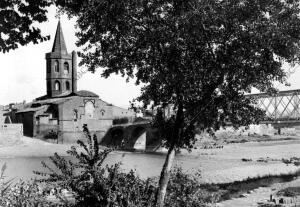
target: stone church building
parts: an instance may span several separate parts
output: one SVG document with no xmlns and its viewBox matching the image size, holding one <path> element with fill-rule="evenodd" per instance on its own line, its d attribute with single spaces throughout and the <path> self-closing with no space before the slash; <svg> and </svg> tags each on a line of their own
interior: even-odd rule
<svg viewBox="0 0 300 207">
<path fill-rule="evenodd" d="M 41 97 L 37 98 L 32 102 L 28 104 L 20 110 L 17 110 L 14 115 L 14 122 L 19 123 L 23 123 L 24 135 L 26 136 L 42 138 L 51 138 L 57 135 L 59 143 L 74 142 L 82 135 L 82 125 L 87 124 L 90 131 L 96 134 L 99 139 L 104 136 L 107 131 L 112 125 L 113 119 L 126 117 L 131 118 L 136 117 L 133 111 L 114 106 L 100 99 L 98 95 L 92 92 L 84 90 L 77 91 L 77 56 L 75 51 L 68 53 L 65 42 L 60 22 L 58 22 L 56 34 L 51 52 L 46 53 L 46 82 L 47 94 Z"/>
</svg>

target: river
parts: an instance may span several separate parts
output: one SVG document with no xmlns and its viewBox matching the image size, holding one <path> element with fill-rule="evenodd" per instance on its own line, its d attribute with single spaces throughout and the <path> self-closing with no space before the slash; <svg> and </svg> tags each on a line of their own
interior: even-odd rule
<svg viewBox="0 0 300 207">
<path fill-rule="evenodd" d="M 165 156 L 164 154 L 130 153 L 132 152 L 112 152 L 107 158 L 105 164 L 111 165 L 120 162 L 122 163 L 121 168 L 128 172 L 131 169 L 135 169 L 138 175 L 143 178 L 159 175 L 164 162 Z M 36 177 L 33 173 L 34 169 L 39 171 L 43 170 L 41 163 L 42 160 L 51 165 L 51 160 L 47 157 L 2 157 L 0 160 L 0 164 L 6 163 L 7 167 L 5 174 L 8 178 L 22 179 L 26 180 Z M 185 169 L 197 168 L 197 163 L 188 161 L 188 157 L 182 156 L 177 156 L 175 163 L 181 166 Z"/>
</svg>

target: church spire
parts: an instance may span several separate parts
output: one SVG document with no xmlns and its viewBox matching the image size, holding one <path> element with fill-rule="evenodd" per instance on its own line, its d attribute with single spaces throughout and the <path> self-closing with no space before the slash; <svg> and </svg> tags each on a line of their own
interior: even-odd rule
<svg viewBox="0 0 300 207">
<path fill-rule="evenodd" d="M 60 20 L 59 19 L 58 23 L 55 37 L 52 49 L 52 52 L 67 53 L 66 45 L 65 42 L 61 26 Z"/>
</svg>

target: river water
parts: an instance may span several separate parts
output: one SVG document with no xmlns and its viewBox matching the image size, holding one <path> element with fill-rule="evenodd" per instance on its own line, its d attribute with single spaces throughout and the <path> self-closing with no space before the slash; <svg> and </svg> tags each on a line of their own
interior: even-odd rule
<svg viewBox="0 0 300 207">
<path fill-rule="evenodd" d="M 150 154 L 144 153 L 116 152 L 112 152 L 107 158 L 105 164 L 111 165 L 120 162 L 122 163 L 121 168 L 127 171 L 134 169 L 139 176 L 143 178 L 159 175 L 165 159 L 165 154 Z M 34 169 L 39 171 L 44 170 L 41 164 L 41 160 L 51 165 L 51 160 L 47 157 L 2 157 L 0 160 L 0 164 L 6 163 L 7 167 L 5 174 L 8 178 L 22 179 L 26 180 L 36 177 L 33 173 Z M 191 162 L 188 157 L 182 156 L 177 156 L 175 163 L 175 165 L 179 165 L 186 169 L 197 169 L 200 165 L 195 162 Z"/>
</svg>

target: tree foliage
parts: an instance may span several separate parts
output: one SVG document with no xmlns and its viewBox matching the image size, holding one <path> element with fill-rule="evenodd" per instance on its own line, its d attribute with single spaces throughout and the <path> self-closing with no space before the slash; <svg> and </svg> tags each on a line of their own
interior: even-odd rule
<svg viewBox="0 0 300 207">
<path fill-rule="evenodd" d="M 245 93 L 250 91 L 253 87 L 263 91 L 269 91 L 273 86 L 273 81 L 285 82 L 286 75 L 282 67 L 284 61 L 292 64 L 298 62 L 300 25 L 299 16 L 299 1 L 286 1 L 276 0 L 272 1 L 258 0 L 254 1 L 240 0 L 231 1 L 189 0 L 142 0 L 120 1 L 57 1 L 61 8 L 71 16 L 78 17 L 77 24 L 80 30 L 77 34 L 78 39 L 77 46 L 85 46 L 81 64 L 86 65 L 92 71 L 103 66 L 103 76 L 107 77 L 112 73 L 120 73 L 129 77 L 135 76 L 137 83 L 144 83 L 141 96 L 137 99 L 147 105 L 153 101 L 155 105 L 164 107 L 172 104 L 177 112 L 180 107 L 185 111 L 180 120 L 182 130 L 177 145 L 189 147 L 193 137 L 193 132 L 195 124 L 202 129 L 211 128 L 217 129 L 228 121 L 236 125 L 246 125 L 257 121 L 258 115 L 262 115 L 261 111 L 254 108 L 251 100 L 244 97 Z M 168 124 L 175 125 L 177 117 L 171 117 Z M 174 139 L 173 133 L 165 133 L 171 135 L 165 139 Z"/>
<path fill-rule="evenodd" d="M 136 84 L 144 83 L 141 94 L 137 100 L 143 102 L 146 107 L 151 103 L 162 111 L 167 107 L 172 106 L 175 112 L 172 116 L 166 117 L 159 112 L 156 125 L 160 128 L 169 150 L 161 176 L 160 186 L 165 186 L 158 194 L 163 198 L 170 173 L 170 163 L 174 156 L 174 149 L 183 147 L 191 150 L 195 141 L 195 129 L 218 129 L 230 121 L 235 126 L 257 123 L 264 114 L 261 110 L 256 108 L 253 100 L 245 97 L 245 93 L 249 93 L 253 87 L 266 92 L 274 91 L 273 84 L 275 80 L 286 84 L 286 74 L 281 65 L 286 62 L 292 65 L 299 62 L 300 19 L 299 14 L 300 9 L 298 0 L 145 0 L 131 0 L 127 1 L 109 0 L 94 1 L 86 0 L 57 0 L 56 4 L 60 6 L 62 11 L 72 16 L 76 16 L 79 30 L 77 34 L 78 40 L 77 45 L 84 47 L 81 64 L 86 66 L 93 72 L 98 68 L 104 68 L 102 75 L 106 77 L 113 73 L 119 73 L 124 76 L 136 78 Z M 159 204 L 163 205 L 160 197 Z"/>
<path fill-rule="evenodd" d="M 1 0 L 0 5 L 0 52 L 4 53 L 14 49 L 18 48 L 19 44 L 23 46 L 31 42 L 35 44 L 41 41 L 49 40 L 49 36 L 42 36 L 39 28 L 33 25 L 36 23 L 46 22 L 47 18 L 46 16 L 47 12 L 47 8 L 54 2 L 51 0 L 41 0 L 37 1 L 33 0 Z"/>
</svg>

